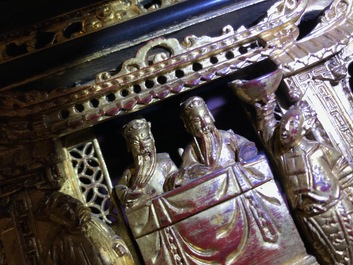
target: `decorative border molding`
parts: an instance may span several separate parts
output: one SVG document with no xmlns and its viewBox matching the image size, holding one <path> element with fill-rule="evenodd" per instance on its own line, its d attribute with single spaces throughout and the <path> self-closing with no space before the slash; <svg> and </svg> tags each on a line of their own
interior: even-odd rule
<svg viewBox="0 0 353 265">
<path fill-rule="evenodd" d="M 57 89 L 50 92 L 37 91 L 33 90 L 27 93 L 4 92 L 0 97 L 2 104 L 0 108 L 0 114 L 8 121 L 4 123 L 3 132 L 4 138 L 10 142 L 17 141 L 24 142 L 43 137 L 53 137 L 62 135 L 91 126 L 98 122 L 111 117 L 138 110 L 165 98 L 194 88 L 228 74 L 233 73 L 245 67 L 272 57 L 280 51 L 295 41 L 298 34 L 298 30 L 295 25 L 305 9 L 306 1 L 295 1 L 295 5 L 278 7 L 271 17 L 248 29 L 242 28 L 235 31 L 229 26 L 223 28 L 223 35 L 214 38 L 189 36 L 179 43 L 176 39 L 170 39 L 158 38 L 149 42 L 137 53 L 136 57 L 126 61 L 120 72 L 112 76 L 106 72 L 97 74 L 96 82 L 91 85 L 77 87 L 70 89 Z M 154 48 L 162 48 L 163 52 L 153 53 Z"/>
<path fill-rule="evenodd" d="M 297 73 L 307 68 L 325 60 L 338 53 L 353 41 L 353 14 L 352 3 L 344 0 L 335 0 L 321 19 L 322 21 L 309 35 L 293 44 L 280 52 L 271 56 L 271 59 L 283 70 L 284 76 L 289 76 Z"/>
<path fill-rule="evenodd" d="M 46 48 L 66 42 L 120 23 L 174 4 L 185 0 L 162 0 L 160 6 L 153 4 L 147 9 L 137 0 L 113 0 L 87 7 L 55 18 L 45 22 L 36 24 L 24 29 L 21 31 L 17 30 L 13 32 L 5 33 L 0 36 L 0 64 L 31 53 L 39 51 Z"/>
<path fill-rule="evenodd" d="M 112 75 L 108 72 L 97 73 L 96 80 L 91 84 L 68 89 L 55 89 L 50 92 L 38 91 L 20 92 L 4 91 L 0 96 L 0 114 L 3 120 L 1 133 L 3 136 L 2 143 L 29 142 L 35 139 L 55 137 L 67 134 L 71 132 L 89 127 L 101 121 L 130 112 L 136 111 L 166 98 L 192 89 L 266 59 L 274 61 L 283 71 L 287 77 L 309 68 L 337 54 L 353 40 L 353 21 L 351 5 L 348 5 L 345 15 L 341 14 L 333 17 L 330 24 L 322 24 L 323 28 L 314 30 L 308 37 L 296 42 L 298 31 L 296 25 L 305 8 L 306 1 L 298 1 L 289 11 L 285 1 L 280 5 L 276 5 L 276 11 L 255 26 L 248 29 L 242 28 L 235 30 L 229 26 L 225 27 L 221 36 L 212 38 L 207 36 L 200 37 L 189 36 L 180 42 L 175 39 L 158 38 L 150 41 L 138 51 L 135 57 L 124 62 L 119 73 Z M 335 9 L 343 1 L 335 1 L 331 7 Z"/>
</svg>

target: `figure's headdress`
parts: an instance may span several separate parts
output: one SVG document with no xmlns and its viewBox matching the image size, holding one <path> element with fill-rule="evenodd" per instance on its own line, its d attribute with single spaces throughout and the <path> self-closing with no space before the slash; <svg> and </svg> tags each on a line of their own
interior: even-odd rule
<svg viewBox="0 0 353 265">
<path fill-rule="evenodd" d="M 197 96 L 195 96 L 188 98 L 186 101 L 182 102 L 180 106 L 181 106 L 181 115 L 184 116 L 184 115 L 189 113 L 191 109 L 195 108 L 193 107 L 203 106 L 207 107 L 205 102 L 202 98 Z"/>
<path fill-rule="evenodd" d="M 290 116 L 295 116 L 298 120 L 300 119 L 303 123 L 305 119 L 305 118 L 304 114 L 300 107 L 296 105 L 294 105 L 290 107 L 287 111 L 282 117 L 282 119 L 286 119 Z"/>
<path fill-rule="evenodd" d="M 150 135 L 150 136 L 153 140 L 153 136 L 151 132 L 151 123 L 147 121 L 147 120 L 143 118 L 138 118 L 140 119 L 135 119 L 126 124 L 123 128 L 123 135 L 127 143 L 127 147 L 128 151 L 131 151 L 130 144 L 129 144 L 131 139 L 135 134 L 137 132 L 143 130 L 147 131 Z"/>
<path fill-rule="evenodd" d="M 131 121 L 123 127 L 123 134 L 126 140 L 129 140 L 130 135 L 134 132 L 134 131 L 143 129 L 150 130 L 150 124 L 146 119 L 142 118 L 138 119 L 135 119 Z"/>
</svg>

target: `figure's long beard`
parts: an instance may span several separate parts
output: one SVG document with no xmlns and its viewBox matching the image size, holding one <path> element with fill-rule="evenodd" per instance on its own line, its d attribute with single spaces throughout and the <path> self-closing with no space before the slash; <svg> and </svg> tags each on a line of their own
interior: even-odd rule
<svg viewBox="0 0 353 265">
<path fill-rule="evenodd" d="M 218 157 L 219 144 L 220 144 L 218 140 L 218 135 L 216 131 L 215 130 L 211 130 L 211 131 L 207 133 L 203 133 L 202 135 L 198 140 L 200 150 L 203 156 L 205 166 L 212 167 L 217 163 Z"/>
<path fill-rule="evenodd" d="M 133 186 L 138 189 L 145 187 L 145 186 L 153 176 L 156 166 L 156 154 L 152 153 L 147 153 L 139 155 L 138 155 L 135 162 L 136 167 L 136 171 L 134 184 Z"/>
</svg>

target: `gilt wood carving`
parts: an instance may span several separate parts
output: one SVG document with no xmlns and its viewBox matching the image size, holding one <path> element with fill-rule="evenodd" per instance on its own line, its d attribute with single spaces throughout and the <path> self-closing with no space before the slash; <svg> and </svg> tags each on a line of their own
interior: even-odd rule
<svg viewBox="0 0 353 265">
<path fill-rule="evenodd" d="M 166 19 L 165 27 L 157 26 L 151 31 L 135 32 L 131 40 L 105 39 L 108 46 L 80 52 L 60 65 L 38 66 L 16 78 L 9 76 L 0 90 L 0 264 L 312 264 L 353 264 L 352 174 L 353 148 L 352 53 L 353 11 L 352 2 L 347 0 L 322 1 L 284 0 L 269 4 L 265 12 L 248 27 L 231 25 L 230 17 L 260 5 L 265 6 L 265 1 L 228 1 L 223 5 L 208 1 L 210 8 L 205 8 L 198 0 L 188 6 L 188 1 L 104 1 L 55 18 L 4 34 L 0 41 L 0 67 L 11 69 L 46 54 L 58 58 L 56 51 L 102 36 L 119 25 L 126 26 L 143 21 L 150 22 L 153 14 L 162 16 L 173 9 L 185 12 L 176 25 Z M 153 137 L 159 126 L 138 115 L 150 113 L 173 100 L 184 104 L 180 108 L 167 111 L 180 113 L 185 128 L 168 132 L 175 138 L 192 138 L 189 145 L 179 146 L 179 157 L 157 150 L 162 136 Z M 110 154 L 99 148 L 104 141 L 92 133 L 99 125 L 116 121 L 125 137 L 117 144 L 129 147 L 114 155 L 119 164 L 119 174 L 113 174 L 107 158 Z M 240 106 L 246 114 L 226 113 L 228 128 L 216 129 L 212 100 L 201 98 L 209 90 L 224 94 L 225 89 L 232 95 L 226 103 Z M 70 79 L 70 71 L 81 67 L 90 71 L 73 85 L 54 85 L 58 77 Z M 226 17 L 216 34 L 199 34 L 190 30 Z M 234 123 L 252 123 L 256 144 L 234 130 Z M 107 56 L 110 66 L 97 65 L 97 70 L 84 67 Z M 120 165 L 129 155 L 128 150 L 132 155 L 133 166 Z M 317 16 L 313 28 L 305 20 L 316 12 Z M 121 53 L 126 53 L 129 59 L 120 60 Z M 199 6 L 199 14 L 193 8 Z"/>
</svg>

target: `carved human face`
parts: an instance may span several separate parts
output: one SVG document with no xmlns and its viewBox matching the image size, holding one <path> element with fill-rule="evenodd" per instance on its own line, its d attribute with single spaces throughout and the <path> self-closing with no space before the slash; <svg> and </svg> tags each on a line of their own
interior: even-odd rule
<svg viewBox="0 0 353 265">
<path fill-rule="evenodd" d="M 188 117 L 187 115 L 188 124 L 186 124 L 188 130 L 192 135 L 196 137 L 200 137 L 204 134 L 212 133 L 215 127 L 214 124 L 214 120 L 211 114 L 207 108 L 207 107 L 200 105 L 202 106 L 196 106 L 189 110 Z"/>
<path fill-rule="evenodd" d="M 152 134 L 149 129 L 150 128 L 144 127 L 146 128 L 137 129 L 131 132 L 129 139 L 131 150 L 133 154 L 134 157 L 143 156 L 150 156 L 155 155 L 156 152 L 155 147 L 154 140 Z"/>
<path fill-rule="evenodd" d="M 289 110 L 283 117 L 281 121 L 280 128 L 280 140 L 281 142 L 284 146 L 293 147 L 299 143 L 303 136 L 302 137 L 303 129 L 303 115 L 297 111 L 293 111 Z"/>
</svg>

